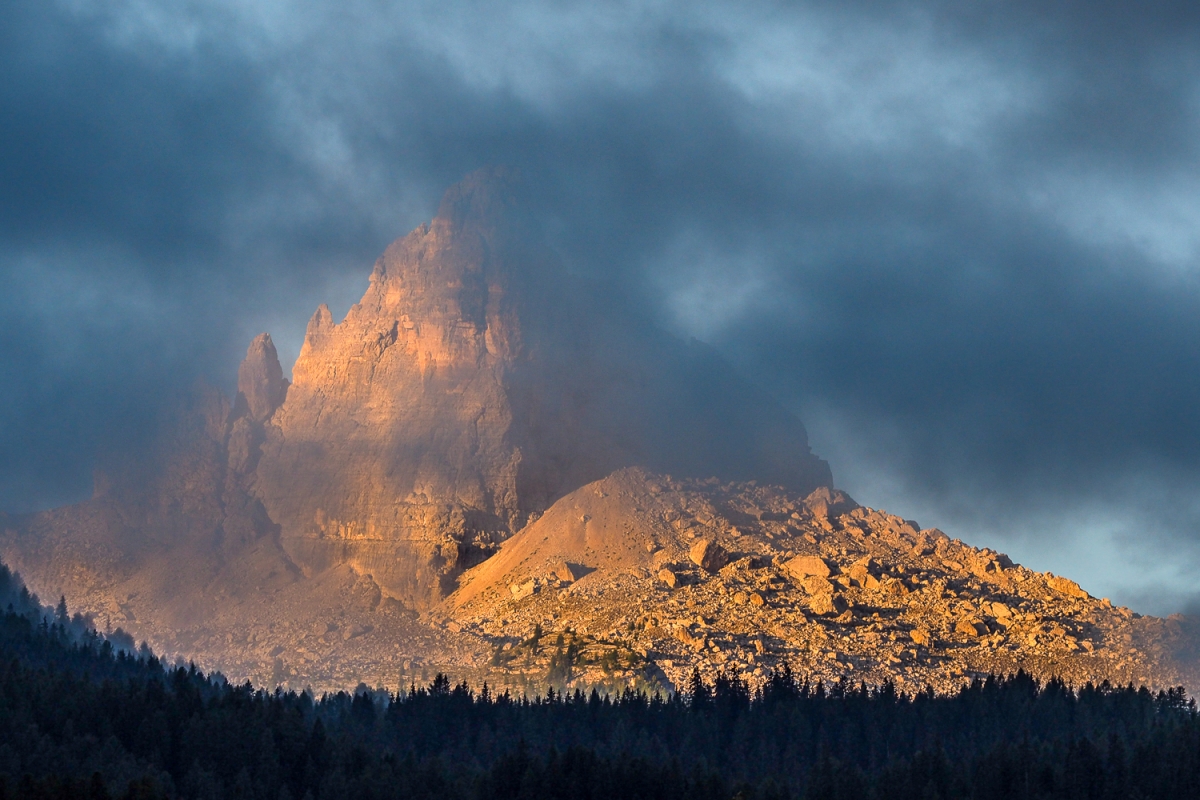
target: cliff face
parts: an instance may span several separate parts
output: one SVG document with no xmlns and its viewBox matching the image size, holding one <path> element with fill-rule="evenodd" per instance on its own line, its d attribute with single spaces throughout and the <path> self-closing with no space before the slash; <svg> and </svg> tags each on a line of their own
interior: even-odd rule
<svg viewBox="0 0 1200 800">
<path fill-rule="evenodd" d="M 586 284 L 575 280 L 512 232 L 522 229 L 506 177 L 492 170 L 474 175 L 448 192 L 435 219 L 389 246 L 374 268 L 368 291 L 339 324 L 323 305 L 311 319 L 286 399 L 268 422 L 254 489 L 273 520 L 282 526 L 281 545 L 309 575 L 344 563 L 373 577 L 390 596 L 423 608 L 451 589 L 454 577 L 562 495 L 619 467 L 637 465 L 697 476 L 709 474 L 772 477 L 803 490 L 830 483 L 829 467 L 810 453 L 803 426 L 699 346 L 689 347 L 620 312 L 600 314 Z"/>
<path fill-rule="evenodd" d="M 453 572 L 465 548 L 512 529 L 520 506 L 516 491 L 520 451 L 511 440 L 512 414 L 504 380 L 520 350 L 520 321 L 506 292 L 509 269 L 495 225 L 508 201 L 502 181 L 482 176 L 448 193 L 437 218 L 389 246 L 374 268 L 367 293 L 339 324 L 322 305 L 310 322 L 287 399 L 266 427 L 266 441 L 257 472 L 257 490 L 272 518 L 282 525 L 282 544 L 310 576 L 345 562 L 382 580 L 390 594 L 418 604 L 438 593 L 442 576 Z"/>
</svg>

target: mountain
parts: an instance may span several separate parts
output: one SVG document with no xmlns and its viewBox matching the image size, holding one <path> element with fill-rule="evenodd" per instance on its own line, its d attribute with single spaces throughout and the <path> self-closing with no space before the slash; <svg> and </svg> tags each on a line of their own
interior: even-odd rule
<svg viewBox="0 0 1200 800">
<path fill-rule="evenodd" d="M 834 487 L 828 465 L 812 453 L 802 423 L 703 344 L 678 340 L 619 302 L 605 287 L 570 273 L 540 241 L 536 223 L 522 211 L 517 184 L 506 170 L 478 171 L 447 191 L 435 219 L 390 245 L 376 263 L 363 298 L 337 323 L 324 305 L 312 317 L 289 382 L 267 333 L 250 343 L 233 400 L 203 385 L 180 396 L 151 425 L 150 447 L 102 457 L 91 500 L 29 517 L 0 519 L 0 553 L 43 597 L 61 594 L 103 626 L 123 626 L 161 651 L 264 683 L 339 687 L 365 681 L 390 685 L 434 670 L 517 685 L 531 681 L 677 683 L 695 666 L 760 676 L 785 661 L 815 677 L 843 675 L 947 688 L 968 673 L 1024 666 L 1039 674 L 1172 685 L 1191 675 L 1195 639 L 1188 620 L 1146 619 L 1092 598 L 1065 578 L 1041 576 L 906 521 L 860 507 Z"/>
<path fill-rule="evenodd" d="M 339 324 L 324 306 L 311 319 L 286 397 L 265 424 L 255 492 L 281 530 L 281 545 L 307 575 L 344 563 L 373 576 L 386 594 L 421 609 L 442 597 L 458 573 L 564 494 L 622 467 L 636 465 L 685 475 L 770 480 L 804 491 L 832 483 L 828 466 L 811 454 L 803 425 L 702 346 L 684 344 L 607 303 L 595 287 L 572 278 L 545 253 L 530 248 L 504 172 L 487 171 L 447 191 L 436 219 L 389 246 L 375 265 L 367 292 Z"/>
</svg>

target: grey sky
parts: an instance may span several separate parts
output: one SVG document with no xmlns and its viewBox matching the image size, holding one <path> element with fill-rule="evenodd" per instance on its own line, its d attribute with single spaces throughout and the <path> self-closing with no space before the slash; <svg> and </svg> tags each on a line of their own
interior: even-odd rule
<svg viewBox="0 0 1200 800">
<path fill-rule="evenodd" d="M 998 546 L 1032 567 L 1070 574 L 1090 590 L 1156 613 L 1188 608 L 1200 573 L 1200 262 L 1200 71 L 1194 3 L 1033 3 L 437 3 L 15 0 L 0 20 L 0 364 L 0 507 L 15 511 L 45 507 L 86 494 L 93 451 L 141 432 L 163 397 L 201 376 L 228 386 L 249 338 L 269 329 L 288 362 L 317 303 L 342 311 L 356 299 L 382 246 L 432 215 L 442 188 L 484 163 L 520 166 L 558 248 L 574 269 L 609 277 L 670 328 L 712 342 L 801 414 L 839 482 L 862 502 L 939 526 L 973 544 Z"/>
</svg>

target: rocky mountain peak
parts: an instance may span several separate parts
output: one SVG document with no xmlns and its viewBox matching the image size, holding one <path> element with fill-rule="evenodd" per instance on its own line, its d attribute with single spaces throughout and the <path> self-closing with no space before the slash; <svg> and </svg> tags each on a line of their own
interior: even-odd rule
<svg viewBox="0 0 1200 800">
<path fill-rule="evenodd" d="M 768 479 L 806 492 L 831 483 L 828 466 L 811 454 L 802 424 L 759 390 L 738 377 L 714 352 L 678 341 L 650 323 L 612 305 L 604 306 L 596 288 L 569 277 L 524 228 L 510 170 L 480 170 L 445 192 L 437 218 L 392 243 L 376 262 L 367 291 L 338 323 L 323 305 L 311 320 L 285 401 L 267 425 L 255 485 L 292 559 L 314 573 L 344 562 L 372 575 L 396 598 L 422 606 L 443 597 L 452 579 L 564 494 L 622 467 L 641 466 L 686 475 Z"/>
<path fill-rule="evenodd" d="M 347 359 L 361 363 L 372 379 L 378 366 L 414 357 L 422 371 L 441 368 L 475 369 L 513 360 L 521 350 L 521 322 L 511 297 L 511 276 L 527 265 L 513 263 L 518 256 L 505 235 L 506 210 L 514 204 L 506 169 L 480 170 L 446 192 L 437 217 L 391 244 L 375 263 L 366 293 L 341 322 L 335 324 L 326 306 L 320 307 L 310 323 L 293 375 L 296 384 L 320 384 Z M 361 380 L 362 374 L 355 368 L 353 380 Z"/>
</svg>

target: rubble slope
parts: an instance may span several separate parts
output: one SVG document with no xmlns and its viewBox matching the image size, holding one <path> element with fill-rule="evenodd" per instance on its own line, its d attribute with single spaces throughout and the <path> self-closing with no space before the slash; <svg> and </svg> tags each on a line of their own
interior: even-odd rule
<svg viewBox="0 0 1200 800">
<path fill-rule="evenodd" d="M 623 470 L 571 493 L 507 543 L 495 557 L 463 575 L 461 588 L 438 609 L 458 628 L 492 641 L 498 654 L 521 644 L 536 632 L 551 650 L 540 659 L 494 660 L 518 673 L 545 667 L 554 654 L 553 643 L 563 632 L 641 656 L 641 667 L 677 683 L 696 668 L 709 675 L 721 669 L 756 681 L 783 664 L 812 679 L 892 680 L 905 690 L 950 689 L 971 675 L 1024 669 L 1045 678 L 1167 686 L 1194 681 L 1196 669 L 1190 654 L 1196 635 L 1186 620 L 1147 618 L 1092 596 L 1068 578 L 1030 571 L 995 551 L 970 547 L 936 530 L 858 505 L 843 493 L 821 488 L 805 498 L 778 487 L 675 479 L 636 470 Z M 584 663 L 572 678 L 585 683 L 610 679 L 612 670 Z"/>
</svg>

